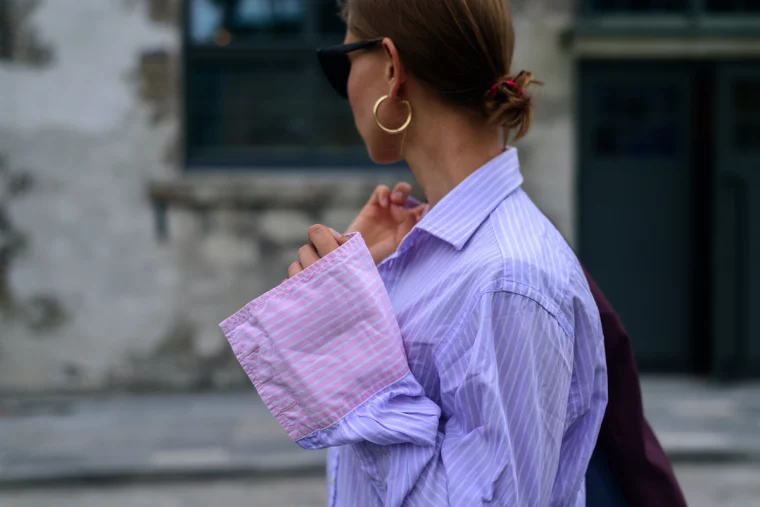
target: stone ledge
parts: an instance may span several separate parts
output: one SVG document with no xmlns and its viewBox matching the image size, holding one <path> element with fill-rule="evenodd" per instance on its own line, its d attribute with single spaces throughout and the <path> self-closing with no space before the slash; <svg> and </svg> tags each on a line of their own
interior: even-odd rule
<svg viewBox="0 0 760 507">
<path fill-rule="evenodd" d="M 349 173 L 322 172 L 318 174 L 290 172 L 283 175 L 274 175 L 270 173 L 220 173 L 187 174 L 174 179 L 149 181 L 148 186 L 148 196 L 154 205 L 183 207 L 195 209 L 241 209 L 248 210 L 285 209 L 322 209 L 330 207 L 358 207 L 363 205 L 378 183 L 392 185 L 399 181 L 414 182 L 411 174 L 405 170 L 381 172 Z M 415 189 L 415 194 L 419 195 L 419 189 Z"/>
<path fill-rule="evenodd" d="M 672 20 L 668 19 L 632 19 L 628 17 L 603 17 L 599 19 L 584 19 L 560 34 L 560 45 L 569 51 L 575 58 L 614 59 L 626 58 L 630 59 L 645 58 L 660 60 L 665 59 L 748 58 L 760 55 L 760 23 L 753 19 L 732 18 L 732 22 L 724 23 L 705 20 L 694 22 L 686 18 Z"/>
<path fill-rule="evenodd" d="M 391 186 L 400 181 L 406 181 L 413 185 L 413 194 L 418 197 L 422 195 L 411 174 L 405 169 L 389 171 L 346 172 L 322 171 L 316 174 L 281 170 L 279 175 L 271 172 L 231 172 L 212 171 L 201 173 L 184 174 L 176 178 L 150 181 L 147 186 L 147 193 L 154 209 L 156 234 L 161 241 L 169 237 L 167 214 L 170 208 L 192 210 L 203 215 L 221 210 L 230 210 L 244 212 L 294 210 L 306 212 L 314 221 L 321 221 L 323 212 L 338 209 L 360 209 L 378 184 L 385 184 Z"/>
</svg>

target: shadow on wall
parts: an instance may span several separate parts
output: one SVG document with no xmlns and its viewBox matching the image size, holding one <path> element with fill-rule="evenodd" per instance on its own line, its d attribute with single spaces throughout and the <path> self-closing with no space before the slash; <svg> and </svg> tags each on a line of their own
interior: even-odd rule
<svg viewBox="0 0 760 507">
<path fill-rule="evenodd" d="M 33 336 L 54 330 L 67 320 L 66 312 L 57 298 L 49 294 L 38 294 L 21 301 L 14 293 L 10 278 L 12 266 L 29 248 L 29 237 L 15 227 L 10 209 L 11 201 L 24 196 L 33 188 L 34 180 L 30 172 L 25 170 L 11 171 L 4 157 L 0 154 L 0 319 L 7 321 L 17 321 L 37 332 Z"/>
<path fill-rule="evenodd" d="M 34 67 L 43 67 L 53 62 L 54 54 L 51 46 L 43 42 L 29 21 L 33 13 L 40 5 L 40 0 L 0 0 L 0 61 L 10 61 Z"/>
<path fill-rule="evenodd" d="M 158 390 L 171 391 L 195 391 L 244 388 L 250 386 L 250 382 L 238 362 L 230 347 L 226 345 L 209 355 L 204 355 L 197 347 L 197 328 L 189 319 L 178 317 L 157 345 L 147 353 L 130 355 L 110 375 L 109 382 L 111 389 L 132 392 L 154 392 Z"/>
</svg>

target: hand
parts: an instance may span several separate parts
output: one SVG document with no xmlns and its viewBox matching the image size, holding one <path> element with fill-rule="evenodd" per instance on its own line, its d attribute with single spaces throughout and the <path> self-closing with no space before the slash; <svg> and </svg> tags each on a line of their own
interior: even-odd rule
<svg viewBox="0 0 760 507">
<path fill-rule="evenodd" d="M 360 232 L 376 264 L 378 264 L 395 252 L 403 239 L 420 220 L 425 208 L 424 204 L 411 208 L 407 208 L 407 201 L 411 192 L 411 186 L 406 183 L 398 183 L 392 193 L 387 186 L 382 185 L 377 187 L 366 204 L 349 227 L 347 232 Z"/>
<path fill-rule="evenodd" d="M 322 225 L 314 225 L 309 228 L 308 235 L 310 243 L 300 248 L 298 252 L 298 260 L 290 265 L 288 269 L 288 275 L 291 278 L 347 242 L 349 238 L 340 234 L 332 229 Z"/>
</svg>

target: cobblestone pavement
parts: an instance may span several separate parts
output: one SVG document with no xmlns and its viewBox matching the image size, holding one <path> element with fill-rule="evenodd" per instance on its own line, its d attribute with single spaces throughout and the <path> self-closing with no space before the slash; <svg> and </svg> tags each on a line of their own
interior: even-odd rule
<svg viewBox="0 0 760 507">
<path fill-rule="evenodd" d="M 247 479 L 156 483 L 139 483 L 108 487 L 64 487 L 0 490 L 0 507 L 251 507 L 325 507 L 326 488 L 322 477 L 309 478 L 265 480 Z M 677 466 L 677 473 L 686 494 L 689 507 L 757 507 L 760 503 L 760 465 L 684 465 Z"/>
</svg>

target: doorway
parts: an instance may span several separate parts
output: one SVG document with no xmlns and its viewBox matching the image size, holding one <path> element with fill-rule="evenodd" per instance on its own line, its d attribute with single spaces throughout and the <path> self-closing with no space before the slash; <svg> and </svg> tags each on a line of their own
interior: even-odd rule
<svg viewBox="0 0 760 507">
<path fill-rule="evenodd" d="M 712 67 L 685 62 L 594 62 L 580 63 L 580 82 L 579 253 L 582 260 L 620 314 L 631 338 L 640 369 L 647 372 L 674 373 L 708 373 L 711 368 L 711 307 L 712 183 L 714 141 Z"/>
</svg>

